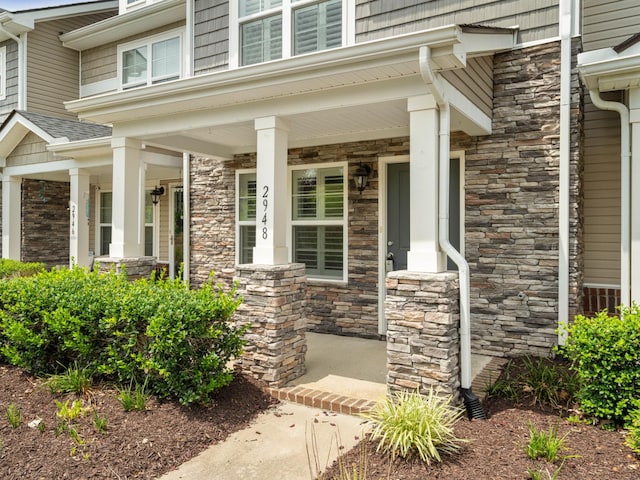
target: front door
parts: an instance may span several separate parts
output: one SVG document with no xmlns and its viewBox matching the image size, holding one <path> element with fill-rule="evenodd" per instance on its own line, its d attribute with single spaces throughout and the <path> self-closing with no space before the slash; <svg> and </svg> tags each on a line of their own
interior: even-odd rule
<svg viewBox="0 0 640 480">
<path fill-rule="evenodd" d="M 386 271 L 397 270 L 403 270 L 407 268 L 407 253 L 410 247 L 410 196 L 409 163 L 390 163 L 387 167 L 387 252 Z"/>
</svg>

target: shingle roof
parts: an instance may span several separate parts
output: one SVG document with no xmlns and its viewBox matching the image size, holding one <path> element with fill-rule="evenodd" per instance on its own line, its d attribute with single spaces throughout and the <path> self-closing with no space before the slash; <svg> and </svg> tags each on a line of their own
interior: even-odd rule
<svg viewBox="0 0 640 480">
<path fill-rule="evenodd" d="M 109 127 L 89 122 L 84 122 L 76 120 L 59 118 L 37 113 L 15 110 L 5 121 L 5 125 L 13 115 L 20 115 L 50 135 L 54 138 L 61 138 L 65 137 L 70 141 L 77 141 L 111 136 L 113 130 Z"/>
</svg>

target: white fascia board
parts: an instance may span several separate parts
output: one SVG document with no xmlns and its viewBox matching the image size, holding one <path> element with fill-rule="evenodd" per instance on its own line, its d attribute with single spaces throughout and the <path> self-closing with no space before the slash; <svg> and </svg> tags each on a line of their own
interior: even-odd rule
<svg viewBox="0 0 640 480">
<path fill-rule="evenodd" d="M 583 80 L 586 85 L 590 90 L 595 89 L 602 91 L 617 90 L 636 86 L 640 75 L 640 52 L 637 48 L 630 49 L 618 54 L 612 48 L 607 48 L 594 51 L 582 53 L 578 55 L 578 69 Z"/>
<path fill-rule="evenodd" d="M 439 48 L 461 43 L 462 28 L 456 24 L 425 31 L 343 47 L 311 54 L 192 77 L 142 88 L 71 101 L 65 104 L 68 110 L 78 114 L 80 118 L 89 119 L 98 123 L 113 123 L 119 121 L 129 121 L 136 118 L 134 110 L 141 110 L 141 117 L 162 114 L 162 105 L 172 114 L 176 108 L 193 109 L 195 104 L 202 108 L 201 99 L 242 93 L 244 103 L 261 100 L 261 87 L 269 88 L 271 98 L 278 93 L 285 97 L 291 90 L 291 85 L 318 78 L 326 78 L 326 90 L 344 86 L 340 82 L 330 83 L 340 75 L 409 62 L 418 62 L 417 50 L 424 45 Z M 511 33 L 504 33 L 500 36 L 512 38 Z"/>
<path fill-rule="evenodd" d="M 490 135 L 492 132 L 492 118 L 483 112 L 465 96 L 445 79 L 441 79 L 446 98 L 449 100 L 451 106 L 455 109 L 458 121 L 454 126 L 452 123 L 452 130 L 460 130 L 471 136 L 477 136 Z"/>
<path fill-rule="evenodd" d="M 53 153 L 54 156 L 61 157 L 78 159 L 85 158 L 91 158 L 103 156 L 107 158 L 111 159 L 112 155 L 111 142 L 111 137 L 103 137 L 71 142 L 52 142 L 47 145 L 47 150 Z"/>
<path fill-rule="evenodd" d="M 24 176 L 60 172 L 66 172 L 73 168 L 87 168 L 108 166 L 112 164 L 112 157 L 110 153 L 109 157 L 104 157 L 80 161 L 77 159 L 70 159 L 48 162 L 43 162 L 25 165 L 6 167 L 3 170 L 3 175 L 10 176 Z"/>
<path fill-rule="evenodd" d="M 167 0 L 159 2 L 122 14 L 111 17 L 101 21 L 61 35 L 60 39 L 65 47 L 80 51 L 109 43 L 118 41 L 130 36 L 139 34 L 174 23 L 179 20 L 186 20 L 186 0 Z"/>
</svg>

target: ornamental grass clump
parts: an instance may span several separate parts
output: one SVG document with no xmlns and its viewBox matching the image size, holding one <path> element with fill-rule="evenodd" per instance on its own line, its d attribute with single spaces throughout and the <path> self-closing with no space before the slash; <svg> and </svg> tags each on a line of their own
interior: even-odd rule
<svg viewBox="0 0 640 480">
<path fill-rule="evenodd" d="M 451 397 L 444 398 L 437 395 L 431 388 L 427 396 L 422 396 L 418 391 L 414 392 L 402 391 L 377 403 L 370 411 L 360 414 L 372 425 L 371 440 L 379 440 L 378 449 L 390 453 L 393 458 L 400 457 L 409 458 L 417 454 L 422 460 L 428 464 L 433 460 L 441 462 L 441 454 L 452 454 L 458 451 L 460 447 L 466 440 L 457 438 L 453 429 L 454 425 L 463 413 L 462 409 L 451 406 Z"/>
</svg>

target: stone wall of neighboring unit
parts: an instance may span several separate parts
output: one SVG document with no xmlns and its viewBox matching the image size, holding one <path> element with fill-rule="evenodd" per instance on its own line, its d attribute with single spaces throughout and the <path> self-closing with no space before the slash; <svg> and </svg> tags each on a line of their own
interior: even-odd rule
<svg viewBox="0 0 640 480">
<path fill-rule="evenodd" d="M 70 197 L 70 188 L 68 182 L 40 181 L 36 180 L 24 179 L 22 183 L 22 231 L 21 260 L 27 262 L 44 262 L 48 268 L 61 265 L 69 265 L 69 216 L 68 205 Z"/>
</svg>

